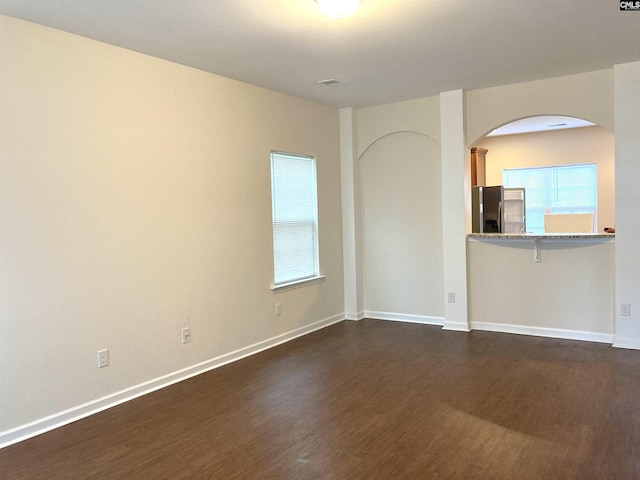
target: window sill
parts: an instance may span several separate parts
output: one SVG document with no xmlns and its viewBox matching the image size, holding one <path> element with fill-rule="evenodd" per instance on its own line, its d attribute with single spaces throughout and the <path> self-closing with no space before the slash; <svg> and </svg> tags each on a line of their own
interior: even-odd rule
<svg viewBox="0 0 640 480">
<path fill-rule="evenodd" d="M 320 283 L 326 279 L 326 275 L 321 275 L 313 277 L 282 284 L 276 285 L 271 287 L 272 294 L 275 294 L 294 289 L 302 287 L 313 284 Z"/>
</svg>

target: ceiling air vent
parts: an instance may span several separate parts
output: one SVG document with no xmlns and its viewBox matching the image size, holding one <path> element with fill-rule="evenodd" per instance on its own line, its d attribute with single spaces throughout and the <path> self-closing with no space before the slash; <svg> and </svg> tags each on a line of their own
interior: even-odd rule
<svg viewBox="0 0 640 480">
<path fill-rule="evenodd" d="M 317 82 L 317 83 L 328 86 L 334 86 L 339 84 L 340 82 L 336 79 L 328 79 L 326 80 L 322 80 Z"/>
</svg>

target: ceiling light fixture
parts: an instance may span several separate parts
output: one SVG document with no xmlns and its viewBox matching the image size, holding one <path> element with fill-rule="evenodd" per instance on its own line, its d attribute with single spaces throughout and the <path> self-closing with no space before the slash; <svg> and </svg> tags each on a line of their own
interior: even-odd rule
<svg viewBox="0 0 640 480">
<path fill-rule="evenodd" d="M 323 13 L 328 16 L 336 18 L 342 18 L 353 14 L 359 7 L 360 0 L 316 0 L 316 2 Z"/>
</svg>

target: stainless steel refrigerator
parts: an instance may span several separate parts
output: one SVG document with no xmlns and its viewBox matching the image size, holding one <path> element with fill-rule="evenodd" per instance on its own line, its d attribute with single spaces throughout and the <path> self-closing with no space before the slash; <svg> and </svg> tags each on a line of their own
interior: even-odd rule
<svg viewBox="0 0 640 480">
<path fill-rule="evenodd" d="M 474 186 L 472 190 L 472 233 L 494 233 L 517 234 L 526 233 L 526 221 L 525 188 L 505 188 L 501 186 Z"/>
</svg>

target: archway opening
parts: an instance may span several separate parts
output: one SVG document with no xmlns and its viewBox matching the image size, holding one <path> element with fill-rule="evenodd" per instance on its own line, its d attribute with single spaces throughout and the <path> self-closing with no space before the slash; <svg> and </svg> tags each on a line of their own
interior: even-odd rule
<svg viewBox="0 0 640 480">
<path fill-rule="evenodd" d="M 499 126 L 474 142 L 470 155 L 472 175 L 472 185 L 485 186 L 521 187 L 525 189 L 526 227 L 522 230 L 531 233 L 598 233 L 615 226 L 615 145 L 613 133 L 587 120 L 568 116 L 547 115 L 523 118 Z"/>
</svg>

